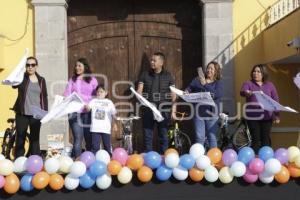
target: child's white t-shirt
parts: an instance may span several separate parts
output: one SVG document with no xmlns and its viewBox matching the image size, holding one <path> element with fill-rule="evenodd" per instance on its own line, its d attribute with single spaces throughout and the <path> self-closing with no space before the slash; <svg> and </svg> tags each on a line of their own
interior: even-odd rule
<svg viewBox="0 0 300 200">
<path fill-rule="evenodd" d="M 114 105 L 112 101 L 108 99 L 100 99 L 94 98 L 96 99 L 92 99 L 89 103 L 89 107 L 91 108 L 91 114 L 92 112 L 91 119 L 91 124 L 90 131 L 93 132 L 98 132 L 102 133 L 111 134 L 111 130 L 112 118 L 116 113 L 116 110 Z"/>
</svg>

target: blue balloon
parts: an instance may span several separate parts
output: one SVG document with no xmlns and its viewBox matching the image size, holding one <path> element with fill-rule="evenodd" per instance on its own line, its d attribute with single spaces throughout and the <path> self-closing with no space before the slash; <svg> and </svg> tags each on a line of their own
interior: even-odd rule
<svg viewBox="0 0 300 200">
<path fill-rule="evenodd" d="M 161 165 L 161 166 L 157 168 L 156 172 L 156 176 L 158 180 L 162 181 L 166 181 L 171 177 L 172 173 L 172 169 L 169 168 L 164 165 Z"/>
<path fill-rule="evenodd" d="M 255 158 L 255 154 L 252 148 L 250 147 L 243 147 L 238 153 L 238 160 L 242 162 L 246 165 L 254 158 Z"/>
<path fill-rule="evenodd" d="M 146 166 L 150 167 L 151 169 L 155 169 L 159 167 L 161 165 L 162 159 L 160 155 L 156 152 L 155 151 L 151 151 L 147 153 L 146 153 L 144 157 L 144 161 Z"/>
<path fill-rule="evenodd" d="M 28 192 L 33 190 L 34 188 L 31 182 L 32 182 L 33 175 L 28 173 L 29 174 L 25 174 L 21 179 L 20 186 L 23 191 Z"/>
<path fill-rule="evenodd" d="M 86 173 L 82 176 L 79 179 L 80 186 L 85 189 L 88 189 L 92 187 L 95 183 L 95 178 L 88 172 Z"/>
<path fill-rule="evenodd" d="M 90 166 L 88 171 L 90 172 L 90 176 L 91 175 L 94 177 L 100 176 L 104 175 L 107 171 L 107 167 L 105 163 L 102 161 L 98 161 L 98 160 L 96 161 Z"/>
<path fill-rule="evenodd" d="M 187 169 L 191 169 L 195 164 L 195 161 L 193 157 L 189 154 L 185 154 L 181 156 L 180 157 L 180 164 L 183 168 Z"/>
<path fill-rule="evenodd" d="M 269 159 L 274 157 L 274 152 L 272 148 L 268 146 L 263 146 L 263 147 L 259 149 L 258 155 L 260 159 L 261 159 L 265 162 Z"/>
</svg>

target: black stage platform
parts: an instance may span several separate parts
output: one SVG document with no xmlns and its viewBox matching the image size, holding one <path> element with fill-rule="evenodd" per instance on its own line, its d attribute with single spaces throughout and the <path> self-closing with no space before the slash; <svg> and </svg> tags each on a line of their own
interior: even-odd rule
<svg viewBox="0 0 300 200">
<path fill-rule="evenodd" d="M 286 184 L 278 185 L 275 180 L 272 184 L 266 185 L 261 183 L 251 184 L 247 184 L 241 179 L 236 179 L 230 184 L 225 185 L 220 182 L 213 183 L 213 184 L 202 181 L 199 183 L 193 183 L 189 181 L 181 182 L 172 179 L 166 182 L 161 182 L 154 180 L 150 183 L 142 184 L 135 178 L 132 182 L 126 185 L 120 185 L 115 178 L 111 187 L 104 191 L 99 190 L 96 186 L 88 190 L 84 190 L 80 188 L 74 191 L 69 191 L 65 189 L 58 191 L 53 191 L 47 188 L 38 192 L 37 190 L 27 193 L 20 191 L 16 194 L 10 195 L 5 194 L 1 189 L 0 196 L 1 199 L 21 200 L 25 199 L 38 200 L 106 200 L 110 199 L 117 200 L 164 200 L 168 199 L 175 200 L 223 200 L 227 199 L 231 200 L 235 199 L 244 200 L 248 199 L 255 200 L 300 200 L 300 180 L 291 180 Z"/>
</svg>

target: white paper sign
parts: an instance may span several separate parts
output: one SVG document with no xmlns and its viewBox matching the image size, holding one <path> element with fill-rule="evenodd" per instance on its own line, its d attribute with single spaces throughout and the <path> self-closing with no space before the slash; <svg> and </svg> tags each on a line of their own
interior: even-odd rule
<svg viewBox="0 0 300 200">
<path fill-rule="evenodd" d="M 37 106 L 30 106 L 31 111 L 33 115 L 33 118 L 37 119 L 41 119 L 49 112 L 47 111 L 46 111 Z"/>
<path fill-rule="evenodd" d="M 296 76 L 295 78 L 294 76 L 294 82 L 298 88 L 299 90 L 300 88 L 300 71 Z"/>
<path fill-rule="evenodd" d="M 159 122 L 163 121 L 164 119 L 160 112 L 156 107 L 156 106 L 152 104 L 146 99 L 135 91 L 131 86 L 130 89 L 135 95 L 142 105 L 149 107 L 152 110 L 155 120 Z"/>
</svg>

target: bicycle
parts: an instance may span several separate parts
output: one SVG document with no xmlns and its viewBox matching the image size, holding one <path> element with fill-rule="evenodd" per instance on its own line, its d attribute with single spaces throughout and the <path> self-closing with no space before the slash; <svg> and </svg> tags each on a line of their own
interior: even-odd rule
<svg viewBox="0 0 300 200">
<path fill-rule="evenodd" d="M 180 112 L 176 112 L 176 114 L 180 114 L 181 116 L 179 120 L 175 121 L 175 122 L 172 128 L 168 130 L 169 147 L 172 147 L 176 149 L 180 155 L 188 153 L 191 146 L 191 141 L 188 135 L 180 130 L 179 128 L 178 121 L 182 121 L 186 114 L 185 112 L 181 113 Z"/>
<path fill-rule="evenodd" d="M 229 118 L 228 113 L 220 113 L 220 124 L 219 134 L 218 145 L 221 150 L 225 150 L 229 148 L 233 148 L 237 151 L 244 147 L 249 146 L 251 146 L 252 140 L 251 135 L 246 122 L 244 119 L 232 121 L 233 122 L 229 122 Z"/>
<path fill-rule="evenodd" d="M 137 120 L 141 118 L 137 116 L 131 116 L 129 117 L 117 117 L 116 120 L 121 122 L 122 126 L 122 129 L 120 138 L 117 138 L 117 140 L 121 141 L 121 147 L 125 149 L 126 150 L 128 154 L 132 154 L 134 152 L 133 147 L 132 136 L 133 136 L 132 132 L 133 120 Z"/>
</svg>

